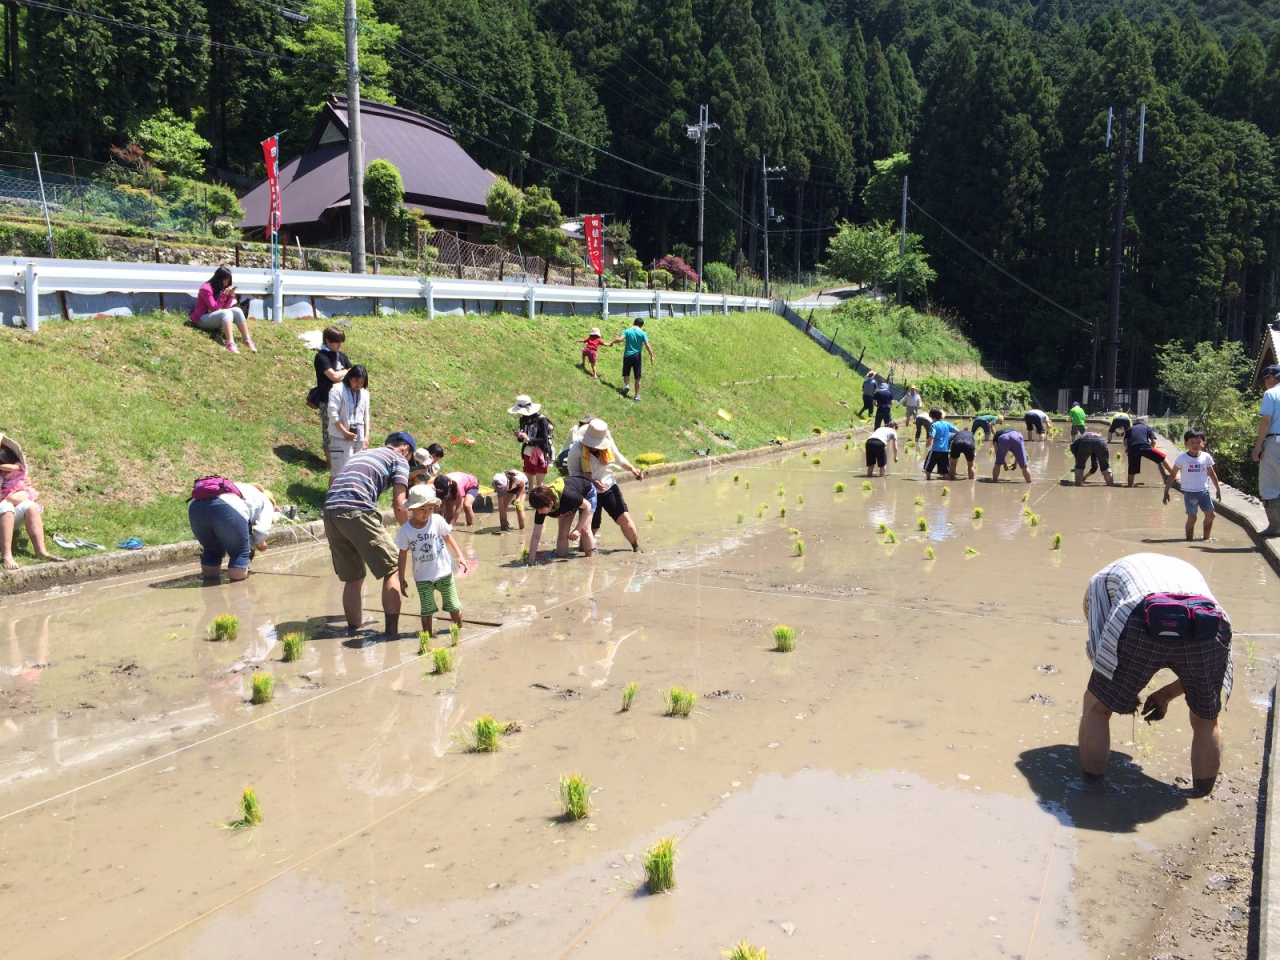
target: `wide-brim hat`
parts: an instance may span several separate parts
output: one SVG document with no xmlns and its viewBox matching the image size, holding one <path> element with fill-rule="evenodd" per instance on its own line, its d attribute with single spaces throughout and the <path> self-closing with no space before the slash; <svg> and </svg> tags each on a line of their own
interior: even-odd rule
<svg viewBox="0 0 1280 960">
<path fill-rule="evenodd" d="M 541 404 L 533 402 L 530 396 L 526 395 L 519 395 L 516 399 L 516 404 L 507 410 L 509 414 L 522 416 L 535 415 L 541 410 Z"/>
<path fill-rule="evenodd" d="M 417 484 L 409 489 L 404 509 L 411 510 L 421 509 L 428 506 L 441 506 L 441 500 L 434 493 L 433 489 L 425 484 Z"/>
<path fill-rule="evenodd" d="M 598 337 L 602 335 L 599 327 L 593 327 L 590 332 L 590 335 L 596 336 Z"/>
<path fill-rule="evenodd" d="M 598 418 L 590 421 L 581 439 L 582 445 L 594 448 L 604 448 L 608 443 L 610 437 L 608 423 Z"/>
<path fill-rule="evenodd" d="M 20 465 L 25 470 L 27 466 L 25 462 L 25 457 L 20 446 L 14 439 L 7 435 L 0 433 L 0 446 L 8 449 L 14 453 L 17 458 Z"/>
</svg>

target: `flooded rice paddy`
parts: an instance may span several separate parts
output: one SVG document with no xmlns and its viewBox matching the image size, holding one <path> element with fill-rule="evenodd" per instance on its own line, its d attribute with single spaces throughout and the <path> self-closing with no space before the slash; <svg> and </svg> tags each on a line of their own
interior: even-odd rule
<svg viewBox="0 0 1280 960">
<path fill-rule="evenodd" d="M 0 907 L 6 956 L 31 958 L 418 957 L 707 957 L 744 937 L 776 958 L 973 958 L 1244 957 L 1248 946 L 1257 796 L 1276 650 L 1273 636 L 1236 637 L 1236 689 L 1225 715 L 1224 775 L 1212 800 L 1187 796 L 1189 725 L 1181 708 L 1153 728 L 1114 718 L 1111 795 L 1078 792 L 1075 729 L 1088 671 L 1080 600 L 1089 575 L 1121 554 L 1147 549 L 1192 559 L 1229 611 L 1238 634 L 1267 634 L 1275 577 L 1242 531 L 1220 520 L 1212 544 L 1183 544 L 1181 500 L 1163 508 L 1154 476 L 1137 489 L 1059 486 L 1069 464 L 1062 444 L 1030 445 L 1035 482 L 924 482 L 913 452 L 864 492 L 859 441 L 782 460 L 716 468 L 626 487 L 647 551 L 635 557 L 606 518 L 602 555 L 527 570 L 517 565 L 522 539 L 488 528 L 458 534 L 476 568 L 459 582 L 468 618 L 505 624 L 465 628 L 454 674 L 432 675 L 413 638 L 361 645 L 337 637 L 341 596 L 323 544 L 268 551 L 246 583 L 202 590 L 187 567 L 6 599 L 0 614 Z M 455 741 L 465 722 L 484 713 L 520 723 L 497 755 L 468 754 Z M 640 855 L 666 835 L 677 837 L 676 890 L 646 896 Z M 593 816 L 573 825 L 557 820 L 556 781 L 577 771 L 592 781 Z M 254 786 L 266 817 L 255 829 L 228 830 L 244 786 Z M 676 683 L 700 694 L 689 719 L 663 717 L 660 691 Z M 275 700 L 252 707 L 247 680 L 256 667 L 276 676 Z M 314 635 L 299 662 L 281 663 L 279 638 L 298 629 Z M 213 617 L 238 615 L 238 641 L 206 640 Z M 772 652 L 774 625 L 796 628 L 794 653 Z M 632 711 L 618 712 L 623 686 L 640 683 Z"/>
</svg>

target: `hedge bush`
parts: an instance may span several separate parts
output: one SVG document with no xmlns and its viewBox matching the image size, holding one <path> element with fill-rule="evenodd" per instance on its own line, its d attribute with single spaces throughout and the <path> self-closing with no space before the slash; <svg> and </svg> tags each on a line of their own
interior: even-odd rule
<svg viewBox="0 0 1280 960">
<path fill-rule="evenodd" d="M 939 406 L 951 413 L 973 413 L 988 409 L 1004 412 L 1021 412 L 1031 406 L 1031 388 L 1028 381 L 985 381 L 955 378 L 944 376 L 930 376 L 921 379 L 918 385 L 926 408 Z"/>
</svg>

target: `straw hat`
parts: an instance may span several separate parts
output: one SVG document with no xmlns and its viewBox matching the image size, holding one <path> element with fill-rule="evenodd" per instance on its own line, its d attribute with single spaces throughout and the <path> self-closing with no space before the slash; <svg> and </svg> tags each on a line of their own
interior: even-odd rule
<svg viewBox="0 0 1280 960">
<path fill-rule="evenodd" d="M 441 500 L 434 493 L 431 487 L 425 484 L 417 484 L 410 488 L 405 505 L 405 509 L 410 510 L 421 509 L 428 506 L 441 506 Z"/>
<path fill-rule="evenodd" d="M 7 435 L 0 433 L 0 446 L 4 447 L 13 452 L 22 468 L 26 470 L 26 466 L 25 458 L 20 446 L 14 439 Z"/>
<path fill-rule="evenodd" d="M 533 402 L 530 396 L 526 395 L 519 395 L 516 399 L 516 405 L 508 409 L 508 414 L 523 416 L 536 415 L 541 409 L 541 404 Z"/>
<path fill-rule="evenodd" d="M 608 424 L 599 418 L 591 420 L 581 439 L 582 445 L 593 448 L 604 448 L 608 443 L 610 438 Z"/>
</svg>

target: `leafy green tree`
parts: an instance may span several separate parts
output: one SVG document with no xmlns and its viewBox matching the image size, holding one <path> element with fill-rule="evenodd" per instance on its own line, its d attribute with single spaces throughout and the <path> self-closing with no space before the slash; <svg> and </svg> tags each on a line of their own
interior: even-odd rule
<svg viewBox="0 0 1280 960">
<path fill-rule="evenodd" d="M 1201 342 L 1190 348 L 1183 341 L 1173 341 L 1157 348 L 1158 368 L 1158 381 L 1161 387 L 1172 395 L 1178 408 L 1192 423 L 1204 426 L 1232 419 L 1239 411 L 1242 397 L 1241 387 L 1252 366 L 1240 342 L 1229 342 L 1216 346 L 1211 342 Z"/>
<path fill-rule="evenodd" d="M 863 227 L 844 221 L 839 224 L 838 232 L 828 243 L 827 258 L 822 270 L 830 276 L 856 284 L 878 286 L 897 282 L 901 273 L 906 294 L 913 298 L 924 295 L 928 283 L 936 279 L 936 274 L 929 265 L 918 235 L 908 234 L 905 259 L 900 257 L 899 237 L 890 224 L 875 222 Z"/>
<path fill-rule="evenodd" d="M 486 194 L 486 213 L 493 225 L 486 228 L 486 239 L 492 242 L 505 243 L 517 234 L 520 228 L 523 209 L 523 198 L 521 192 L 504 177 L 497 177 Z"/>
<path fill-rule="evenodd" d="M 862 193 L 863 207 L 869 217 L 875 220 L 893 221 L 899 218 L 901 209 L 902 179 L 909 173 L 910 161 L 908 154 L 899 152 L 886 159 L 873 161 L 874 171 Z"/>
<path fill-rule="evenodd" d="M 171 109 L 164 107 L 138 124 L 130 139 L 143 148 L 149 160 L 162 169 L 186 177 L 197 177 L 205 170 L 204 156 L 211 144 L 197 133 L 194 123 L 176 116 Z"/>
<path fill-rule="evenodd" d="M 384 159 L 375 159 L 368 164 L 365 170 L 363 184 L 365 200 L 374 219 L 382 247 L 386 247 L 388 226 L 398 214 L 403 204 L 404 190 L 401 174 L 395 165 Z"/>
<path fill-rule="evenodd" d="M 528 186 L 523 191 L 519 224 L 516 240 L 522 250 L 552 262 L 560 262 L 568 245 L 568 239 L 563 230 L 564 220 L 560 205 L 553 197 L 549 188 L 542 186 Z"/>
</svg>

